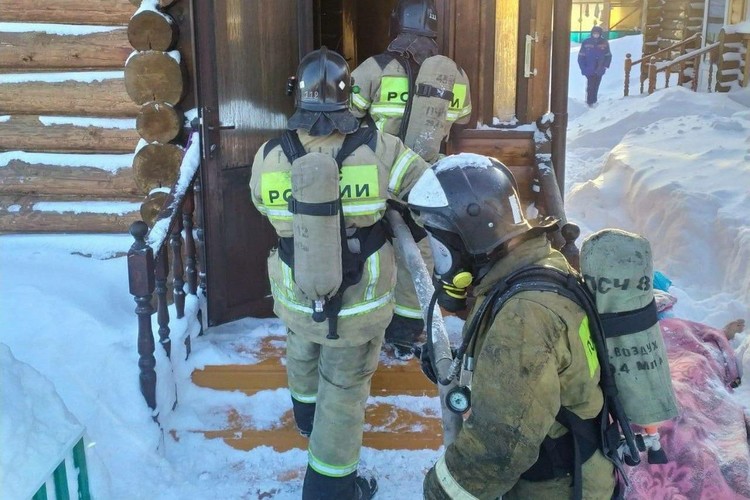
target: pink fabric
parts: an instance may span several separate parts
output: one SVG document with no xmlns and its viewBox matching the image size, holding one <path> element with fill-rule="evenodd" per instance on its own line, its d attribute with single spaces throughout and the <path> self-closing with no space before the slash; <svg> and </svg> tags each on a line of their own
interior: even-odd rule
<svg viewBox="0 0 750 500">
<path fill-rule="evenodd" d="M 674 318 L 660 321 L 668 354 L 671 374 L 680 412 L 678 417 L 660 426 L 661 444 L 668 456 L 669 463 L 664 465 L 648 465 L 643 454 L 640 466 L 626 468 L 631 483 L 626 492 L 626 499 L 670 500 L 707 499 L 725 500 L 750 498 L 750 451 L 745 413 L 736 399 L 730 396 L 732 384 L 736 384 L 739 374 L 734 352 L 722 332 L 706 325 Z"/>
</svg>

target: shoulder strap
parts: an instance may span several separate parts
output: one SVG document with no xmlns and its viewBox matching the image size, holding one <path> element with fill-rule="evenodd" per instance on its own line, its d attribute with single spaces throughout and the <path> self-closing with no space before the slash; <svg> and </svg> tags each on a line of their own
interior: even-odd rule
<svg viewBox="0 0 750 500">
<path fill-rule="evenodd" d="M 273 149 L 281 144 L 281 139 L 279 138 L 273 138 L 267 142 L 264 148 L 263 155 L 264 160 L 270 153 Z"/>
<path fill-rule="evenodd" d="M 307 152 L 302 144 L 296 131 L 294 130 L 285 130 L 279 139 L 282 149 L 290 163 L 292 163 L 297 159 L 307 154 Z"/>
<path fill-rule="evenodd" d="M 374 152 L 376 147 L 376 141 L 377 137 L 375 124 L 368 112 L 364 120 L 368 127 L 360 126 L 355 132 L 346 136 L 338 153 L 335 159 L 338 164 L 340 169 L 345 159 L 356 151 L 361 145 L 368 145 Z"/>
<path fill-rule="evenodd" d="M 389 53 L 392 57 L 398 61 L 405 71 L 407 75 L 408 85 L 407 101 L 398 136 L 402 141 L 405 139 L 408 127 L 408 123 L 410 119 L 413 102 L 413 98 L 416 76 L 414 73 L 415 68 L 412 65 L 411 61 L 404 58 L 401 54 Z"/>
</svg>

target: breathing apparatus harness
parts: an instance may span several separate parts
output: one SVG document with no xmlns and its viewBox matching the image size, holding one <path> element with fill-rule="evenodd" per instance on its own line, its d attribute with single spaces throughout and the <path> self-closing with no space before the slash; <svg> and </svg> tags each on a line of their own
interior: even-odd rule
<svg viewBox="0 0 750 500">
<path fill-rule="evenodd" d="M 365 260 L 379 250 L 388 239 L 389 232 L 384 218 L 369 227 L 357 228 L 353 235 L 347 235 L 341 196 L 336 200 L 326 203 L 302 203 L 290 196 L 287 209 L 293 214 L 300 213 L 307 215 L 328 215 L 338 213 L 340 220 L 343 273 L 342 282 L 336 293 L 326 301 L 322 309 L 313 306 L 312 319 L 316 322 L 322 322 L 328 319 L 328 333 L 326 338 L 334 340 L 340 338 L 337 332 L 338 315 L 342 307 L 344 293 L 347 288 L 358 283 L 362 277 Z M 344 160 L 362 146 L 367 145 L 375 152 L 377 135 L 375 123 L 368 115 L 365 119 L 368 127 L 361 127 L 355 132 L 346 136 L 335 159 L 340 171 Z M 295 130 L 286 130 L 279 140 L 283 151 L 290 163 L 307 154 Z M 294 266 L 294 237 L 280 237 L 279 241 L 278 252 L 282 261 L 293 270 Z M 354 246 L 358 246 L 360 251 L 356 253 L 350 249 L 349 240 L 357 240 Z M 273 147 L 279 143 L 268 144 Z"/>
<path fill-rule="evenodd" d="M 623 460 L 629 465 L 637 465 L 640 461 L 639 450 L 641 446 L 631 428 L 630 423 L 621 403 L 608 356 L 602 320 L 589 290 L 577 274 L 569 274 L 550 267 L 540 266 L 529 266 L 518 270 L 496 284 L 486 296 L 471 320 L 447 376 L 443 378 L 438 377 L 438 382 L 446 386 L 459 376 L 459 385 L 448 393 L 446 402 L 451 408 L 450 399 L 458 395 L 465 397 L 468 404 L 460 409 L 460 413 L 467 411 L 470 405 L 470 385 L 478 354 L 475 352 L 478 333 L 488 327 L 507 301 L 519 292 L 528 291 L 539 291 L 556 293 L 578 304 L 588 316 L 592 339 L 595 345 L 601 373 L 600 384 L 604 399 L 602 412 L 593 419 L 584 420 L 562 405 L 555 419 L 570 431 L 559 438 L 546 437 L 541 446 L 538 461 L 520 477 L 532 481 L 547 480 L 572 474 L 573 478 L 574 498 L 582 499 L 582 464 L 599 449 L 614 465 L 622 478 L 627 482 L 624 472 Z M 431 332 L 432 312 L 438 296 L 437 291 L 433 296 L 428 310 L 427 331 Z M 432 352 L 432 337 L 427 334 L 427 349 Z M 430 356 L 433 373 L 438 374 L 434 361 Z"/>
</svg>

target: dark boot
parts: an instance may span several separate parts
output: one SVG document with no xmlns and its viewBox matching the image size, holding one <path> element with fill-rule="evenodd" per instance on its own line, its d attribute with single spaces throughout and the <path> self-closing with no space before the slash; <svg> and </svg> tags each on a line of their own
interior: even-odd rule
<svg viewBox="0 0 750 500">
<path fill-rule="evenodd" d="M 356 494 L 357 492 L 356 500 L 369 500 L 375 497 L 378 487 L 377 482 L 374 478 L 370 477 L 361 476 L 357 476 L 355 480 L 356 488 Z"/>
<path fill-rule="evenodd" d="M 386 329 L 385 336 L 385 343 L 393 346 L 395 355 L 399 359 L 410 359 L 414 356 L 413 349 L 424 329 L 424 321 L 421 319 L 416 319 L 408 318 L 394 314 L 391 322 Z"/>
<path fill-rule="evenodd" d="M 309 437 L 312 431 L 315 411 L 316 407 L 316 403 L 303 403 L 298 401 L 292 397 L 294 420 L 299 431 L 304 437 Z"/>
<path fill-rule="evenodd" d="M 357 477 L 355 472 L 343 477 L 329 477 L 318 473 L 308 465 L 304 480 L 302 494 L 302 500 L 358 500 L 358 491 L 356 481 Z"/>
</svg>

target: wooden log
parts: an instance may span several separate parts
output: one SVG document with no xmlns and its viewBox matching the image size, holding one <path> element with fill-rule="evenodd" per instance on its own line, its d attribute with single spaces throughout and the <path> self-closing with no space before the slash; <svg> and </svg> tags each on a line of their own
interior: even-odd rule
<svg viewBox="0 0 750 500">
<path fill-rule="evenodd" d="M 6 115 L 25 114 L 44 115 L 125 117 L 136 117 L 138 110 L 126 93 L 122 78 L 112 78 L 90 82 L 70 80 L 58 82 L 40 81 L 29 81 L 4 83 L 0 74 L 0 107 Z"/>
<path fill-rule="evenodd" d="M 75 69 L 90 69 L 113 68 L 121 69 L 132 50 L 129 46 L 126 28 L 116 28 L 111 31 L 78 35 L 59 35 L 38 31 L 18 33 L 12 32 L 0 32 L 0 69 L 19 71 L 46 69 L 64 69 L 69 71 Z"/>
<path fill-rule="evenodd" d="M 84 195 L 93 199 L 139 196 L 140 192 L 135 183 L 133 172 L 132 168 L 122 168 L 114 172 L 92 167 L 79 167 L 48 165 L 36 163 L 32 164 L 17 160 L 11 160 L 7 165 L 0 167 L 0 194 L 34 195 L 41 194 L 52 196 L 77 196 Z"/>
<path fill-rule="evenodd" d="M 183 95 L 184 89 L 184 79 L 180 62 L 167 53 L 154 51 L 138 52 L 130 57 L 125 66 L 125 86 L 128 94 L 134 102 L 141 105 L 151 101 L 162 101 L 173 105 L 178 103 Z"/>
<path fill-rule="evenodd" d="M 142 0 L 129 0 L 131 4 L 135 6 L 136 7 L 140 7 L 141 1 Z"/>
<path fill-rule="evenodd" d="M 153 191 L 147 195 L 146 199 L 142 204 L 140 210 L 141 218 L 149 227 L 153 227 L 159 213 L 161 212 L 168 197 L 168 192 L 160 191 Z"/>
<path fill-rule="evenodd" d="M 184 152 L 181 147 L 173 144 L 147 144 L 137 151 L 133 161 L 133 168 L 136 184 L 141 191 L 145 194 L 156 188 L 166 187 L 170 188 L 177 180 Z"/>
<path fill-rule="evenodd" d="M 174 107 L 168 103 L 164 102 L 148 102 L 142 106 L 136 120 L 136 128 L 141 137 L 148 142 L 155 142 L 166 143 L 174 139 L 181 132 L 181 119 Z"/>
<path fill-rule="evenodd" d="M 177 26 L 173 19 L 167 14 L 151 10 L 143 10 L 136 13 L 130 20 L 128 24 L 128 38 L 133 48 L 139 51 L 145 51 L 149 50 L 160 51 L 167 51 L 171 49 L 177 41 L 178 35 L 178 31 Z"/>
<path fill-rule="evenodd" d="M 130 224 L 139 219 L 138 209 L 122 213 L 107 212 L 99 213 L 90 211 L 86 212 L 38 210 L 33 207 L 36 203 L 50 200 L 38 197 L 16 197 L 0 196 L 0 233 L 12 232 L 17 233 L 126 233 Z M 81 197 L 53 201 L 89 201 Z M 113 199 L 105 203 L 117 203 Z"/>
<path fill-rule="evenodd" d="M 135 10 L 130 0 L 99 0 L 91 2 L 83 2 L 79 0 L 2 0 L 0 4 L 0 18 L 5 22 L 23 22 L 96 25 L 126 25 Z"/>
<path fill-rule="evenodd" d="M 82 152 L 113 153 L 129 153 L 133 151 L 139 140 L 138 132 L 134 129 L 106 127 L 106 120 L 101 126 L 91 125 L 62 124 L 55 124 L 55 121 L 49 122 L 49 118 L 33 116 L 17 116 L 0 123 L 0 149 L 15 150 L 53 152 Z"/>
</svg>

